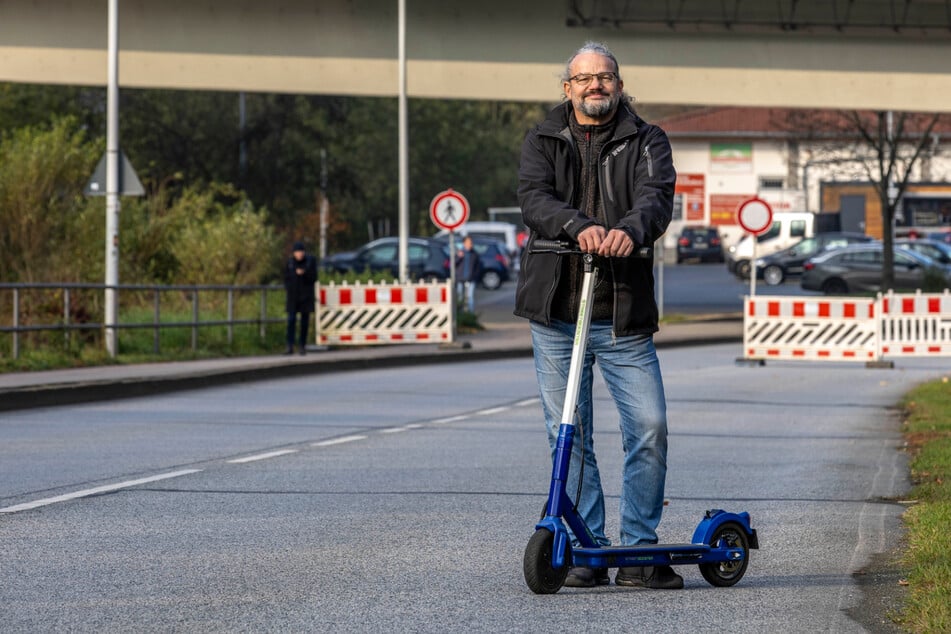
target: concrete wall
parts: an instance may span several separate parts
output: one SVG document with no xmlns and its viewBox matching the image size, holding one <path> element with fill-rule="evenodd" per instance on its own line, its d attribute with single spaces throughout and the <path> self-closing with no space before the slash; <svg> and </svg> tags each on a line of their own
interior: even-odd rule
<svg viewBox="0 0 951 634">
<path fill-rule="evenodd" d="M 565 57 L 587 39 L 601 39 L 614 48 L 621 62 L 627 90 L 642 103 L 868 108 L 951 112 L 951 38 L 845 37 L 832 35 L 656 33 L 566 27 L 566 5 L 539 0 L 449 3 L 438 0 L 407 0 L 408 91 L 411 97 L 544 101 L 560 100 L 559 76 Z M 123 0 L 120 4 L 120 82 L 123 86 L 325 94 L 393 96 L 397 94 L 397 1 L 374 0 L 218 0 Z M 0 81 L 102 85 L 106 82 L 106 0 L 0 0 Z"/>
</svg>

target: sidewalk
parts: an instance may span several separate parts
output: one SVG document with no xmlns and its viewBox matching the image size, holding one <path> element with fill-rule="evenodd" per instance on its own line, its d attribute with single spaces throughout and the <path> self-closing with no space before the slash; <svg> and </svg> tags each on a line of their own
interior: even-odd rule
<svg viewBox="0 0 951 634">
<path fill-rule="evenodd" d="M 455 345 L 417 344 L 314 350 L 305 355 L 244 357 L 162 363 L 107 366 L 0 374 L 0 411 L 52 406 L 149 395 L 179 390 L 210 387 L 224 384 L 322 373 L 426 363 L 440 363 L 530 356 L 532 352 L 527 320 L 513 318 L 484 323 L 484 331 L 458 336 Z M 677 346 L 742 341 L 742 320 L 735 316 L 722 316 L 694 321 L 664 324 L 654 340 L 658 348 Z"/>
</svg>

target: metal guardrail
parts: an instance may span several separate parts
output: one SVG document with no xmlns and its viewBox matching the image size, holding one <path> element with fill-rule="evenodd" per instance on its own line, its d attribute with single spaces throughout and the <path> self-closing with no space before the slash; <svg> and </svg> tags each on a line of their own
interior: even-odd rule
<svg viewBox="0 0 951 634">
<path fill-rule="evenodd" d="M 227 326 L 227 339 L 229 344 L 233 342 L 234 327 L 241 325 L 258 325 L 260 338 L 265 340 L 267 324 L 285 323 L 285 318 L 271 318 L 267 316 L 268 294 L 275 292 L 285 293 L 283 286 L 269 285 L 151 285 L 126 284 L 113 286 L 89 283 L 0 283 L 0 306 L 3 293 L 12 292 L 12 324 L 0 326 L 0 334 L 12 334 L 12 358 L 19 359 L 22 333 L 61 331 L 68 346 L 69 334 L 74 331 L 103 330 L 105 326 L 102 322 L 72 320 L 72 291 L 105 291 L 108 287 L 118 291 L 153 292 L 153 317 L 151 321 L 118 323 L 112 326 L 118 330 L 149 329 L 154 330 L 153 349 L 156 354 L 160 351 L 161 330 L 169 328 L 191 327 L 191 349 L 197 350 L 199 328 L 214 326 Z M 62 320 L 57 323 L 21 324 L 22 310 L 22 295 L 23 291 L 62 291 Z M 182 292 L 191 294 L 192 320 L 169 322 L 161 321 L 161 296 L 169 292 Z M 200 303 L 200 293 L 223 292 L 227 294 L 227 319 L 201 320 Z M 252 318 L 235 318 L 235 294 L 249 292 L 260 293 L 258 316 Z"/>
</svg>

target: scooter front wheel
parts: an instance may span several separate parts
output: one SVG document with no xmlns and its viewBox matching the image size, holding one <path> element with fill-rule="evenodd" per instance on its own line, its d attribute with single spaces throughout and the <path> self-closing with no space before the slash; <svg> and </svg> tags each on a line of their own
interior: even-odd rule
<svg viewBox="0 0 951 634">
<path fill-rule="evenodd" d="M 554 534 L 547 529 L 539 528 L 531 537 L 526 547 L 523 562 L 524 577 L 529 588 L 537 594 L 552 594 L 557 592 L 563 585 L 568 573 L 568 566 L 565 565 L 557 569 L 552 567 L 552 560 L 554 541 Z"/>
<path fill-rule="evenodd" d="M 722 545 L 733 548 L 741 548 L 744 552 L 743 560 L 703 564 L 699 565 L 700 571 L 705 580 L 715 587 L 728 587 L 737 583 L 744 575 L 749 562 L 749 540 L 743 527 L 734 522 L 727 522 L 717 528 L 712 536 L 710 546 L 715 547 Z"/>
</svg>

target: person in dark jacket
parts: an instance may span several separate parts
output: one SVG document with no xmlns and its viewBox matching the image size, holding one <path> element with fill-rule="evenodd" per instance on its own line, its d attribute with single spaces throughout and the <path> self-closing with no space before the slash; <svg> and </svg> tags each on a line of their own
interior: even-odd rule
<svg viewBox="0 0 951 634">
<path fill-rule="evenodd" d="M 565 101 L 550 111 L 546 119 L 526 135 L 521 149 L 518 198 L 530 235 L 518 279 L 515 314 L 530 319 L 536 371 L 553 456 L 563 409 L 583 273 L 581 257 L 531 252 L 535 238 L 576 241 L 582 251 L 604 256 L 591 307 L 592 319 L 577 408 L 582 441 L 574 445 L 566 490 L 575 491 L 583 473 L 578 509 L 598 544 L 610 545 L 605 529 L 604 499 L 593 443 L 593 365 L 596 360 L 618 411 L 624 456 L 620 505 L 620 545 L 657 543 L 666 475 L 667 435 L 666 400 L 652 334 L 659 330 L 652 261 L 629 257 L 637 247 L 652 247 L 670 223 L 676 175 L 666 132 L 642 120 L 631 108 L 614 54 L 602 43 L 588 42 L 569 59 L 562 79 Z M 615 580 L 618 585 L 657 588 L 681 588 L 684 580 L 669 566 L 619 568 Z M 610 583 L 607 569 L 570 568 L 565 586 L 586 587 Z"/>
<path fill-rule="evenodd" d="M 480 257 L 474 248 L 472 236 L 465 236 L 462 243 L 463 247 L 456 259 L 455 267 L 457 294 L 460 298 L 464 297 L 467 311 L 471 313 L 475 313 L 475 288 L 482 276 L 482 266 Z"/>
<path fill-rule="evenodd" d="M 304 244 L 300 242 L 294 242 L 292 255 L 288 259 L 284 268 L 284 283 L 286 291 L 287 328 L 286 337 L 287 346 L 285 354 L 292 354 L 295 339 L 297 315 L 300 315 L 299 353 L 305 355 L 310 318 L 315 306 L 315 285 L 317 278 L 317 266 L 316 259 L 311 255 L 307 254 Z"/>
</svg>

